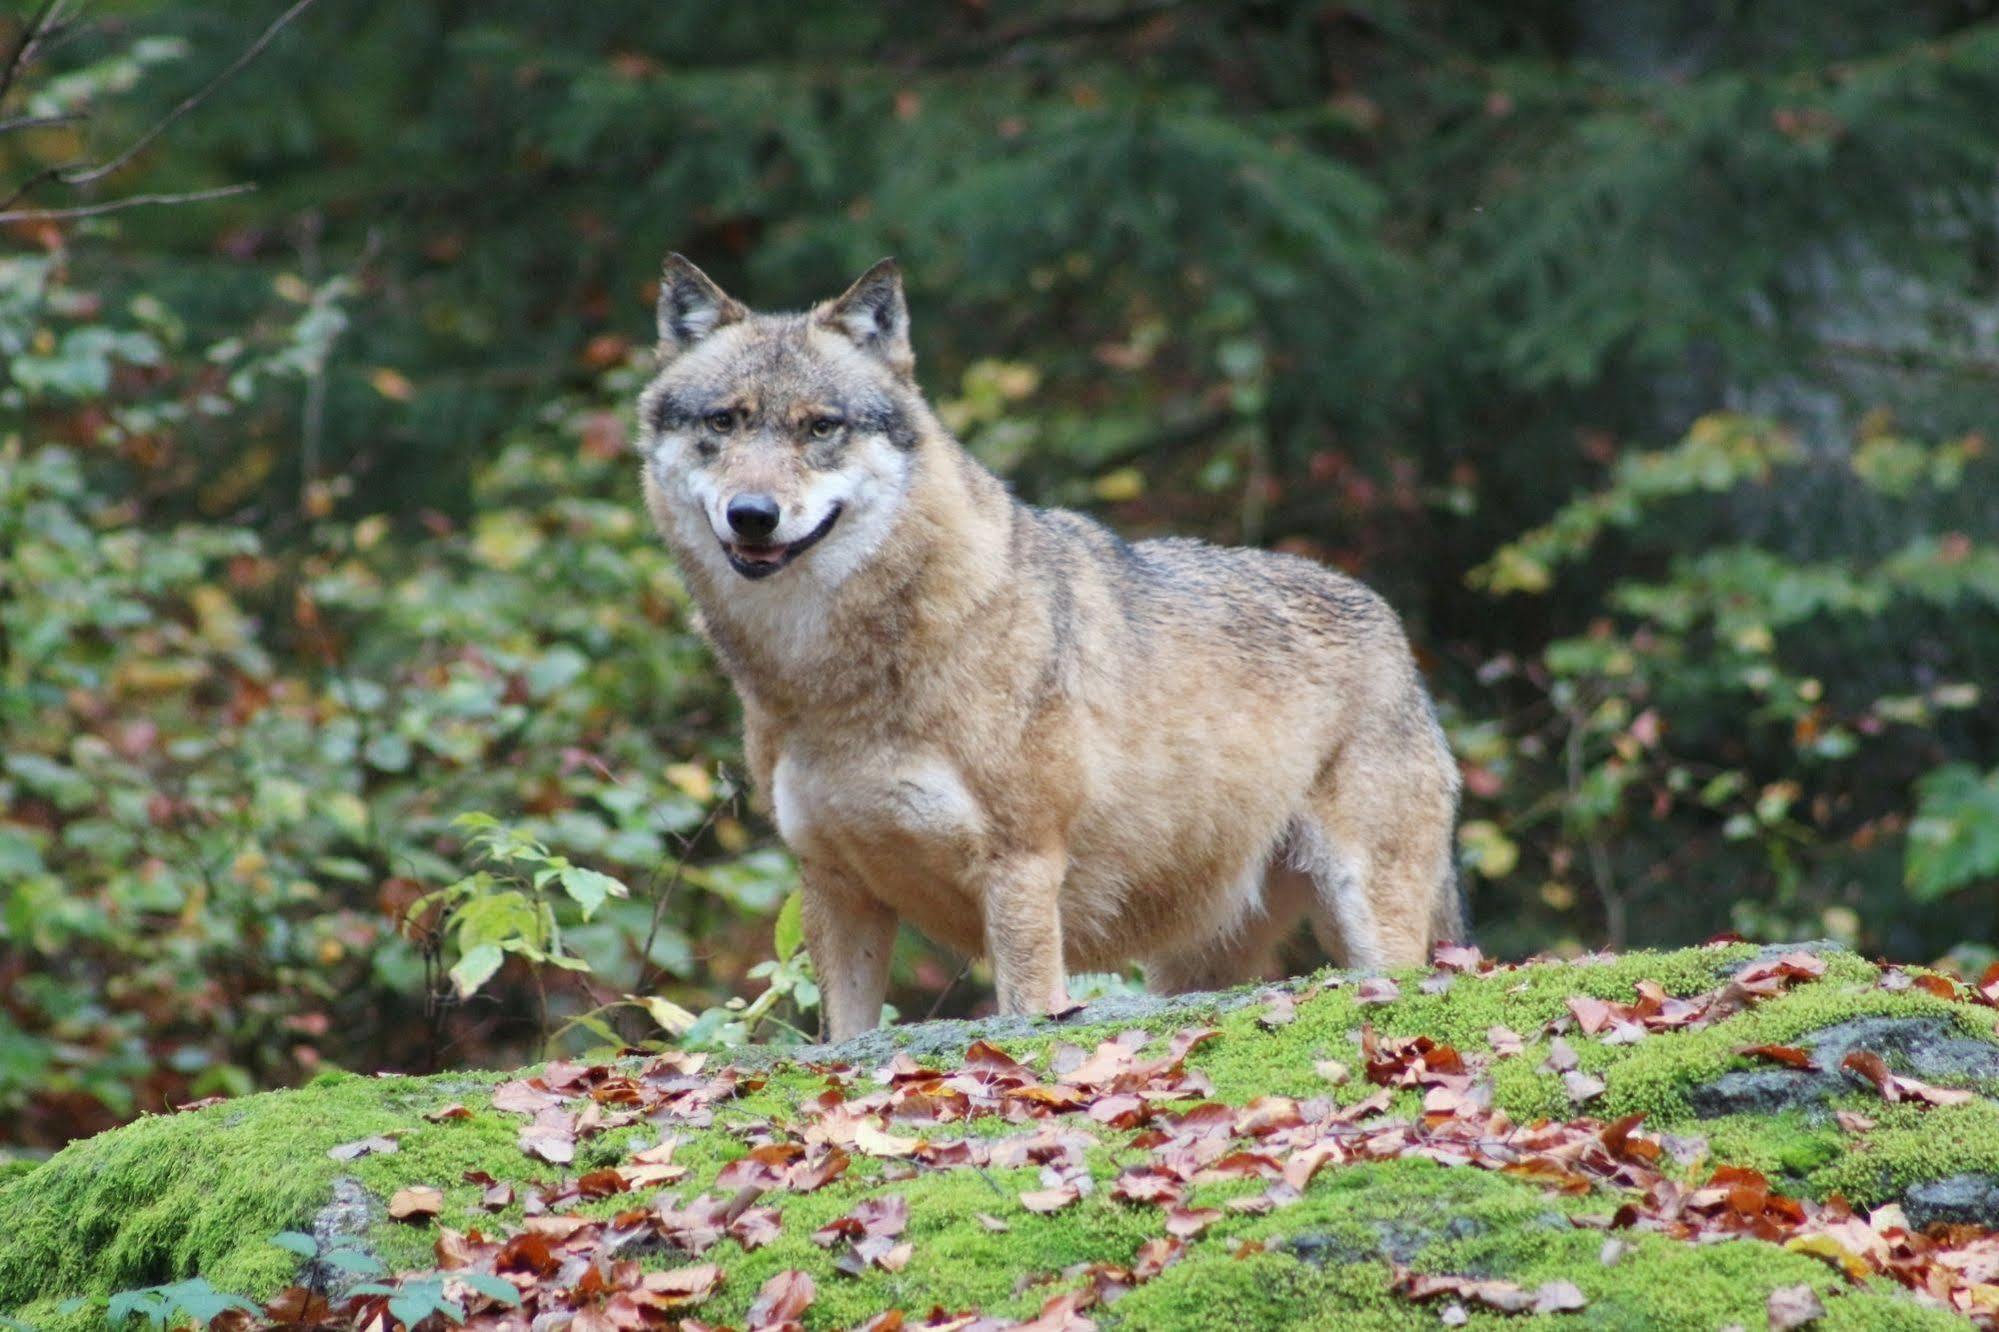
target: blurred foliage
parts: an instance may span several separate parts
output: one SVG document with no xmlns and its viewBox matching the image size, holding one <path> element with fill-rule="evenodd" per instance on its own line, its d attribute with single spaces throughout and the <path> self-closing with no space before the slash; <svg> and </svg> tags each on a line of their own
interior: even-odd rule
<svg viewBox="0 0 1999 1332">
<path fill-rule="evenodd" d="M 1759 886 L 1730 904 L 1730 922 L 1747 935 L 1779 937 L 1817 929 L 1856 944 L 1884 940 L 1912 949 L 1952 937 L 1966 904 L 1917 908 L 1991 880 L 1999 858 L 1991 785 L 1962 763 L 1937 768 L 1922 780 L 1914 810 L 1908 780 L 1968 741 L 1994 670 L 1994 641 L 1964 628 L 1989 625 L 1999 607 L 1999 546 L 1953 530 L 1915 535 L 1887 549 L 1842 533 L 1837 556 L 1805 559 L 1786 554 L 1782 540 L 1688 539 L 1700 526 L 1695 507 L 1811 486 L 1810 472 L 1838 469 L 1883 512 L 1877 531 L 1921 530 L 1949 499 L 1993 495 L 1999 474 L 1978 435 L 1931 447 L 1877 432 L 1841 459 L 1812 454 L 1770 420 L 1710 414 L 1673 449 L 1624 456 L 1607 488 L 1570 503 L 1470 574 L 1493 595 L 1554 594 L 1556 568 L 1584 561 L 1620 530 L 1628 566 L 1659 572 L 1614 583 L 1584 633 L 1551 641 L 1533 658 L 1493 657 L 1481 678 L 1539 701 L 1462 740 L 1469 785 L 1510 812 L 1496 823 L 1468 825 L 1471 868 L 1496 882 L 1539 873 L 1544 904 L 1561 907 L 1593 893 L 1613 938 L 1646 937 L 1630 913 L 1668 899 L 1694 876 L 1733 873 Z M 1906 899 L 1892 876 L 1906 846 Z M 1876 655 L 1867 671 L 1851 669 L 1855 650 Z"/>
<path fill-rule="evenodd" d="M 883 252 L 904 260 L 924 381 L 949 425 L 1032 500 L 1089 507 L 1120 527 L 1272 544 L 1327 559 L 1376 583 L 1407 615 L 1467 772 L 1462 854 L 1491 951 L 1825 933 L 1906 958 L 1975 957 L 1999 931 L 1999 508 L 1988 444 L 1999 365 L 1999 23 L 1983 3 L 1661 6 L 1614 0 L 1475 7 L 1383 0 L 1338 7 L 1257 0 L 808 6 L 441 4 L 321 4 L 103 190 L 259 187 L 228 202 L 11 227 L 0 267 L 0 1106 L 14 1140 L 45 1144 L 190 1097 L 292 1080 L 327 1062 L 366 1068 L 519 1060 L 555 1041 L 736 1040 L 811 1024 L 811 974 L 781 918 L 791 866 L 739 791 L 730 698 L 692 633 L 684 593 L 638 510 L 626 442 L 660 255 L 678 248 L 758 306 L 795 305 L 831 293 Z M 20 84 L 6 110 L 90 118 L 0 136 L 0 180 L 119 149 L 244 48 L 278 7 L 99 0 L 95 20 Z M 910 1014 L 977 1003 L 954 961 L 906 939 L 894 999 Z"/>
</svg>

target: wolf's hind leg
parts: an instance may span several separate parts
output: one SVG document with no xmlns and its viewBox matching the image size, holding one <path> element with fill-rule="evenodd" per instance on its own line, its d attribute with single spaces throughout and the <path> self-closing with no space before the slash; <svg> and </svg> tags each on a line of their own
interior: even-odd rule
<svg viewBox="0 0 1999 1332">
<path fill-rule="evenodd" d="M 1397 753 L 1391 746 L 1348 745 L 1347 754 L 1372 760 L 1366 769 L 1353 757 L 1329 766 L 1292 827 L 1291 862 L 1310 877 L 1315 887 L 1315 931 L 1332 949 L 1339 965 L 1360 968 L 1413 966 L 1428 962 L 1437 927 L 1451 916 L 1440 909 L 1441 894 L 1456 893 L 1452 876 L 1452 842 L 1456 800 L 1455 771 L 1440 741 L 1434 750 L 1426 745 Z"/>
<path fill-rule="evenodd" d="M 872 1029 L 878 1024 L 887 990 L 889 966 L 898 919 L 890 910 L 844 876 L 810 860 L 801 860 L 801 912 L 806 941 L 821 991 L 827 1039 L 837 1043 Z"/>
</svg>

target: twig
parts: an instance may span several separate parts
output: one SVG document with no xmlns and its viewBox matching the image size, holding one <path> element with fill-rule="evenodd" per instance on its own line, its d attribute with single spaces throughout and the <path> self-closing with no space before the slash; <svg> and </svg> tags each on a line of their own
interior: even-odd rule
<svg viewBox="0 0 1999 1332">
<path fill-rule="evenodd" d="M 89 118 L 89 113 L 79 111 L 40 115 L 23 115 L 0 119 L 0 133 L 4 133 L 27 129 L 47 127 L 81 121 Z"/>
<path fill-rule="evenodd" d="M 1590 864 L 1591 874 L 1605 913 L 1606 935 L 1610 949 L 1621 949 L 1627 942 L 1626 906 L 1622 892 L 1617 887 L 1607 847 L 1602 839 L 1593 832 L 1583 832 L 1584 848 Z M 1583 740 L 1587 717 L 1580 705 L 1568 714 L 1569 731 L 1565 745 L 1566 787 L 1571 800 L 1579 799 L 1583 778 Z"/>
<path fill-rule="evenodd" d="M 301 408 L 301 428 L 299 507 L 301 513 L 308 513 L 311 489 L 319 470 L 325 417 L 329 355 L 315 362 L 308 372 Z M 298 229 L 301 267 L 306 283 L 316 287 L 320 279 L 320 261 L 319 240 L 323 219 L 314 211 L 302 218 Z"/>
<path fill-rule="evenodd" d="M 932 1020 L 936 1017 L 944 1002 L 958 984 L 962 982 L 972 969 L 976 959 L 968 958 L 955 977 L 940 990 L 925 1016 L 925 1022 Z"/>
<path fill-rule="evenodd" d="M 72 219 L 102 215 L 140 206 L 171 205 L 198 202 L 237 195 L 254 190 L 255 184 L 243 183 L 212 189 L 182 193 L 157 193 L 134 195 L 100 204 L 54 209 L 39 209 L 35 208 L 0 211 L 0 224 L 27 221 L 47 221 Z"/>
<path fill-rule="evenodd" d="M 0 99 L 4 99 L 19 72 L 32 61 L 35 47 L 62 0 L 42 0 L 41 5 L 22 29 L 7 59 L 5 66 L 0 68 Z"/>
<path fill-rule="evenodd" d="M 673 873 L 665 888 L 655 893 L 653 911 L 641 952 L 637 986 L 634 993 L 647 994 L 648 973 L 656 969 L 652 952 L 666 907 L 676 893 L 695 848 L 724 811 L 733 811 L 737 801 L 733 795 L 729 801 L 716 803 L 692 834 L 681 840 L 681 852 L 676 860 Z M 622 786 L 616 777 L 612 774 L 612 780 Z M 663 980 L 665 970 L 658 969 Z"/>
<path fill-rule="evenodd" d="M 4 198 L 0 200 L 0 210 L 8 209 L 46 181 L 59 179 L 63 172 L 82 164 L 77 161 L 46 166 L 30 174 Z"/>
<path fill-rule="evenodd" d="M 294 4 L 270 24 L 260 36 L 220 73 L 200 89 L 183 100 L 118 154 L 105 163 L 80 173 L 62 175 L 62 184 L 73 186 L 91 183 L 121 168 L 175 122 L 190 112 L 258 56 L 284 27 L 317 0 L 297 0 Z"/>
</svg>

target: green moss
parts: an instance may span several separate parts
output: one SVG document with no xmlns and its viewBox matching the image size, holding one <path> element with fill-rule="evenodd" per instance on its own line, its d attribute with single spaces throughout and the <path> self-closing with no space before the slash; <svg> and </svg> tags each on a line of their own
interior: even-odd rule
<svg viewBox="0 0 1999 1332">
<path fill-rule="evenodd" d="M 1351 1063 L 1359 1056 L 1354 1038 L 1364 1021 L 1388 1036 L 1426 1035 L 1469 1052 L 1490 1052 L 1487 1032 L 1495 1025 L 1509 1028 L 1530 1041 L 1526 1054 L 1495 1064 L 1503 1104 L 1510 1086 L 1520 1114 L 1550 1113 L 1562 1093 L 1558 1083 L 1537 1072 L 1547 1050 L 1537 1039 L 1546 1024 L 1567 1013 L 1567 999 L 1577 994 L 1630 1002 L 1638 981 L 1651 979 L 1677 995 L 1693 995 L 1719 985 L 1719 968 L 1753 955 L 1753 948 L 1733 946 L 1666 953 L 1634 952 L 1609 961 L 1551 962 L 1511 971 L 1456 976 L 1442 993 L 1422 991 L 1423 971 L 1397 974 L 1402 997 L 1389 1004 L 1361 1005 L 1351 984 L 1320 992 L 1298 1004 L 1296 1021 L 1269 1034 L 1256 1024 L 1264 1006 L 1254 1004 L 1223 1016 L 1218 1023 L 1226 1038 L 1199 1050 L 1193 1062 L 1211 1076 L 1222 1099 L 1237 1100 L 1270 1093 L 1303 1096 L 1326 1091 L 1313 1066 L 1320 1057 Z M 1574 1044 L 1597 1046 L 1606 1065 L 1639 1047 L 1605 1047 L 1578 1039 Z M 1834 966 L 1871 979 L 1873 969 L 1855 959 L 1842 957 Z"/>
<path fill-rule="evenodd" d="M 1317 1267 L 1282 1253 L 1266 1252 L 1236 1259 L 1228 1249 L 1210 1245 L 1197 1247 L 1188 1258 L 1103 1311 L 1092 1311 L 1092 1318 L 1105 1330 L 1128 1329 L 1132 1332 L 1192 1332 L 1196 1329 L 1289 1329 L 1298 1332 L 1404 1332 L 1438 1327 L 1436 1314 L 1388 1294 L 1388 1270 L 1378 1263 Z"/>
<path fill-rule="evenodd" d="M 1674 995 L 1689 996 L 1717 987 L 1721 968 L 1749 957 L 1754 950 L 1740 945 L 1669 953 L 1631 952 L 1608 962 L 1552 963 L 1482 976 L 1458 976 L 1442 994 L 1421 991 L 1422 972 L 1400 975 L 1402 998 L 1390 1004 L 1361 1006 L 1349 986 L 1319 993 L 1298 1004 L 1296 1021 L 1269 1033 L 1256 1024 L 1264 1006 L 1254 1004 L 1219 1018 L 1223 1038 L 1197 1051 L 1191 1062 L 1209 1074 L 1221 1099 L 1238 1102 L 1260 1094 L 1313 1095 L 1328 1091 L 1314 1064 L 1329 1057 L 1358 1069 L 1357 1035 L 1364 1021 L 1385 1036 L 1425 1035 L 1469 1052 L 1490 1053 L 1489 1028 L 1502 1025 L 1526 1039 L 1522 1054 L 1492 1061 L 1495 1101 L 1517 1119 L 1569 1117 L 1579 1112 L 1558 1079 L 1542 1071 L 1549 1052 L 1546 1025 L 1567 1014 L 1571 995 L 1630 1003 L 1638 981 L 1653 980 Z M 1855 1018 L 1942 1016 L 1972 1037 L 1994 1040 L 1992 1010 L 1935 998 L 1919 990 L 1889 992 L 1878 987 L 1879 969 L 1850 954 L 1833 953 L 1824 974 L 1704 1029 L 1656 1033 L 1631 1045 L 1612 1045 L 1573 1033 L 1568 1038 L 1584 1070 L 1605 1080 L 1607 1090 L 1582 1110 L 1606 1118 L 1644 1111 L 1656 1126 L 1689 1117 L 1689 1091 L 1736 1069 L 1763 1067 L 1737 1053 L 1749 1046 L 1793 1043 L 1816 1030 Z M 1339 1093 L 1353 1100 L 1370 1089 L 1355 1085 Z"/>
<path fill-rule="evenodd" d="M 61 1301 L 200 1275 L 220 1289 L 264 1296 L 294 1276 L 294 1257 L 267 1242 L 278 1231 L 308 1227 L 344 1174 L 379 1202 L 404 1185 L 427 1184 L 445 1191 L 444 1225 L 496 1233 L 519 1221 L 520 1207 L 489 1215 L 465 1173 L 482 1170 L 521 1187 L 555 1172 L 518 1151 L 519 1116 L 493 1111 L 486 1100 L 499 1075 L 375 1079 L 334 1073 L 302 1089 L 154 1119 L 74 1145 L 38 1168 L 0 1178 L 0 1307 L 52 1332 L 89 1326 L 89 1315 L 55 1316 Z M 1829 1328 L 1930 1327 L 1928 1316 L 1890 1288 L 1847 1288 L 1823 1263 L 1762 1243 L 1700 1245 L 1640 1234 L 1613 1268 L 1597 1261 L 1603 1233 L 1577 1221 L 1608 1216 L 1613 1197 L 1566 1198 L 1515 1178 L 1413 1160 L 1325 1169 L 1301 1202 L 1260 1218 L 1230 1211 L 1167 1273 L 1094 1316 L 1105 1328 L 1283 1327 L 1341 1329 L 1432 1327 L 1437 1314 L 1390 1295 L 1391 1261 L 1429 1272 L 1576 1282 L 1591 1302 L 1565 1326 L 1693 1328 L 1762 1324 L 1762 1302 L 1774 1286 L 1808 1281 L 1826 1296 Z M 783 1217 L 779 1239 L 752 1254 L 725 1240 L 708 1255 L 726 1272 L 723 1289 L 700 1311 L 708 1322 L 740 1325 L 761 1283 L 785 1267 L 811 1272 L 821 1292 L 809 1318 L 814 1327 L 853 1326 L 885 1308 L 974 1310 L 1021 1318 L 1075 1281 L 1061 1272 L 1090 1262 L 1129 1263 L 1141 1243 L 1164 1232 L 1161 1211 L 1111 1202 L 1107 1184 L 1131 1155 L 1124 1134 L 1071 1122 L 1099 1139 L 1089 1158 L 1097 1191 L 1049 1217 L 1026 1212 L 1018 1194 L 1039 1185 L 1035 1169 L 934 1171 L 894 1180 L 884 1163 L 857 1158 L 847 1176 L 814 1194 L 767 1196 Z M 1709 1134 L 1713 1158 L 1757 1166 L 1790 1190 L 1875 1202 L 1916 1181 L 1971 1170 L 1999 1171 L 1999 1107 L 1987 1101 L 1938 1110 L 1886 1106 L 1858 1092 L 1850 1100 L 1878 1123 L 1855 1138 L 1818 1111 L 1691 1122 L 1688 1089 L 1748 1062 L 1735 1052 L 1747 1044 L 1788 1043 L 1817 1028 L 1865 1014 L 1947 1014 L 1968 1032 L 1991 1040 L 1991 1011 L 1878 988 L 1874 967 L 1836 956 L 1825 975 L 1704 1031 L 1656 1034 L 1630 1047 L 1571 1036 L 1582 1063 L 1608 1084 L 1587 1112 L 1604 1116 L 1644 1109 L 1657 1130 Z M 1048 1028 L 1007 1048 L 1032 1062 L 1060 1041 L 1088 1045 L 1138 1024 L 1160 1034 L 1210 1022 L 1222 1033 L 1189 1058 L 1230 1104 L 1269 1094 L 1357 1099 L 1372 1090 L 1359 1078 L 1333 1089 L 1314 1066 L 1329 1057 L 1359 1070 L 1357 1035 L 1364 1022 L 1388 1036 L 1426 1034 L 1472 1052 L 1489 1052 L 1486 1029 L 1503 1024 L 1527 1039 L 1524 1054 L 1492 1062 L 1497 1100 L 1517 1118 L 1577 1113 L 1556 1079 L 1542 1072 L 1546 1028 L 1575 993 L 1628 1001 L 1640 979 L 1689 995 L 1714 987 L 1718 968 L 1751 952 L 1736 947 L 1626 956 L 1609 963 L 1552 963 L 1484 977 L 1456 977 L 1446 993 L 1426 994 L 1411 974 L 1394 1004 L 1361 1006 L 1350 985 L 1315 993 L 1275 1032 L 1259 1026 L 1260 1002 L 1223 1013 L 1181 1010 L 1136 1022 Z M 712 1129 L 679 1132 L 683 1198 L 713 1188 L 717 1172 L 745 1151 L 746 1126 L 795 1123 L 799 1105 L 824 1089 L 825 1074 L 778 1063 L 760 1089 L 718 1109 Z M 890 1191 L 908 1198 L 916 1258 L 903 1273 L 842 1277 L 810 1234 L 866 1197 Z M 435 1228 L 389 1222 L 378 1206 L 365 1238 L 395 1269 L 429 1264 Z M 661 1132 L 645 1125 L 586 1140 L 574 1170 L 612 1163 Z M 393 1132 L 401 1150 L 342 1164 L 325 1155 L 337 1143 Z M 936 1136 L 1011 1134 L 1022 1127 L 991 1117 L 934 1131 Z M 628 1194 L 579 1209 L 603 1216 L 650 1200 Z M 1196 1200 L 1212 1205 L 1256 1185 L 1204 1186 Z M 457 1100 L 471 1117 L 431 1124 L 422 1114 Z M 974 1219 L 982 1212 L 1010 1227 L 997 1234 Z M 1474 1312 L 1473 1326 L 1518 1321 Z M 1233 1256 L 1246 1240 L 1267 1250 Z"/>
<path fill-rule="evenodd" d="M 1828 1112 L 1789 1111 L 1775 1116 L 1733 1115 L 1704 1124 L 1712 1158 L 1758 1168 L 1788 1191 L 1824 1198 L 1838 1193 L 1857 1205 L 1872 1205 L 1901 1195 L 1913 1184 L 1965 1173 L 1999 1174 L 1999 1106 L 1985 1099 L 1936 1109 L 1907 1104 L 1888 1106 L 1862 1093 L 1840 1099 L 1838 1105 L 1872 1118 L 1875 1127 L 1851 1134 L 1838 1128 Z"/>
<path fill-rule="evenodd" d="M 1056 1278 L 1065 1267 L 1095 1261 L 1128 1261 L 1141 1242 L 1163 1232 L 1163 1214 L 1110 1202 L 1101 1189 L 1057 1213 L 1038 1216 L 1019 1205 L 1020 1192 L 1040 1187 L 1036 1169 L 954 1170 L 883 1185 L 879 1178 L 845 1181 L 810 1195 L 776 1200 L 784 1220 L 780 1238 L 749 1255 L 726 1241 L 709 1254 L 728 1273 L 724 1292 L 703 1309 L 703 1320 L 740 1326 L 759 1286 L 776 1272 L 793 1267 L 810 1273 L 821 1292 L 812 1312 L 814 1326 L 848 1327 L 892 1306 L 916 1312 L 937 1305 L 1017 1316 L 1029 1313 L 1059 1287 L 1035 1288 L 1028 1283 Z M 864 1196 L 899 1193 L 910 1203 L 910 1222 L 904 1237 L 915 1245 L 916 1259 L 900 1274 L 873 1271 L 860 1280 L 836 1273 L 833 1253 L 810 1243 L 812 1231 L 850 1210 Z M 994 1234 L 974 1218 L 982 1212 L 1008 1225 L 1008 1231 Z M 1113 1173 L 1107 1159 L 1098 1164 L 1104 1178 Z"/>
<path fill-rule="evenodd" d="M 458 1075 L 444 1078 L 340 1079 L 296 1091 L 268 1093 L 182 1114 L 152 1117 L 72 1145 L 34 1170 L 0 1186 L 0 1310 L 27 1310 L 38 1327 L 89 1326 L 88 1314 L 60 1320 L 54 1309 L 70 1296 L 99 1296 L 200 1274 L 218 1289 L 266 1295 L 292 1278 L 297 1260 L 267 1241 L 282 1230 L 305 1228 L 330 1197 L 334 1179 L 345 1170 L 373 1183 L 419 1178 L 411 1168 L 431 1165 L 433 1138 L 443 1139 L 448 1127 L 424 1123 L 421 1113 L 458 1099 L 479 1099 L 493 1078 Z M 342 1165 L 326 1156 L 331 1147 L 368 1136 L 401 1132 L 404 1153 Z M 482 1154 L 449 1149 L 443 1155 L 518 1175 L 523 1162 L 510 1132 L 502 1144 L 489 1136 Z"/>
<path fill-rule="evenodd" d="M 1813 1172 L 1810 1178 L 1811 1191 L 1819 1197 L 1839 1192 L 1855 1203 L 1871 1204 L 1900 1194 L 1913 1184 L 1965 1173 L 1999 1174 L 1999 1106 L 1985 1099 L 1961 1105 L 1927 1109 L 1909 1105 L 1867 1107 L 1877 1127 L 1847 1139 L 1840 1154 Z"/>
<path fill-rule="evenodd" d="M 1916 1330 L 1960 1326 L 1950 1317 L 1918 1308 L 1889 1283 L 1853 1288 L 1822 1262 L 1751 1241 L 1696 1246 L 1655 1235 L 1625 1233 L 1626 1252 L 1613 1267 L 1600 1263 L 1604 1232 L 1574 1225 L 1575 1218 L 1605 1210 L 1603 1198 L 1561 1199 L 1507 1177 L 1407 1161 L 1351 1167 L 1322 1175 L 1301 1203 L 1263 1218 L 1223 1222 L 1183 1263 L 1124 1299 L 1098 1321 L 1106 1328 L 1193 1329 L 1205 1328 L 1394 1329 L 1436 1327 L 1436 1311 L 1419 1309 L 1390 1294 L 1391 1259 L 1421 1272 L 1502 1278 L 1531 1288 L 1552 1280 L 1572 1280 L 1590 1300 L 1587 1308 L 1562 1320 L 1561 1327 L 1706 1332 L 1734 1323 L 1761 1327 L 1768 1293 L 1779 1286 L 1809 1284 L 1828 1304 L 1828 1327 Z M 1469 1326 L 1518 1326 L 1518 1320 L 1475 1309 Z M 1268 1249 L 1245 1261 L 1232 1256 L 1241 1239 L 1260 1239 Z"/>
</svg>

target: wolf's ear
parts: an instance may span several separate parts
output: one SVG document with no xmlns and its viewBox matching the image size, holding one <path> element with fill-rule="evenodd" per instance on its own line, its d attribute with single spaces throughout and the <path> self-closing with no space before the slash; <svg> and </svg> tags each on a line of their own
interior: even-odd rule
<svg viewBox="0 0 1999 1332">
<path fill-rule="evenodd" d="M 909 338 L 909 318 L 899 268 L 893 258 L 885 258 L 866 271 L 842 296 L 821 306 L 815 313 L 818 323 L 843 334 L 863 350 L 884 361 L 894 372 L 906 377 L 913 373 L 914 357 Z"/>
<path fill-rule="evenodd" d="M 707 275 L 682 255 L 673 252 L 664 263 L 657 305 L 659 352 L 662 362 L 678 355 L 723 326 L 747 317 L 748 309 L 724 293 Z"/>
</svg>

